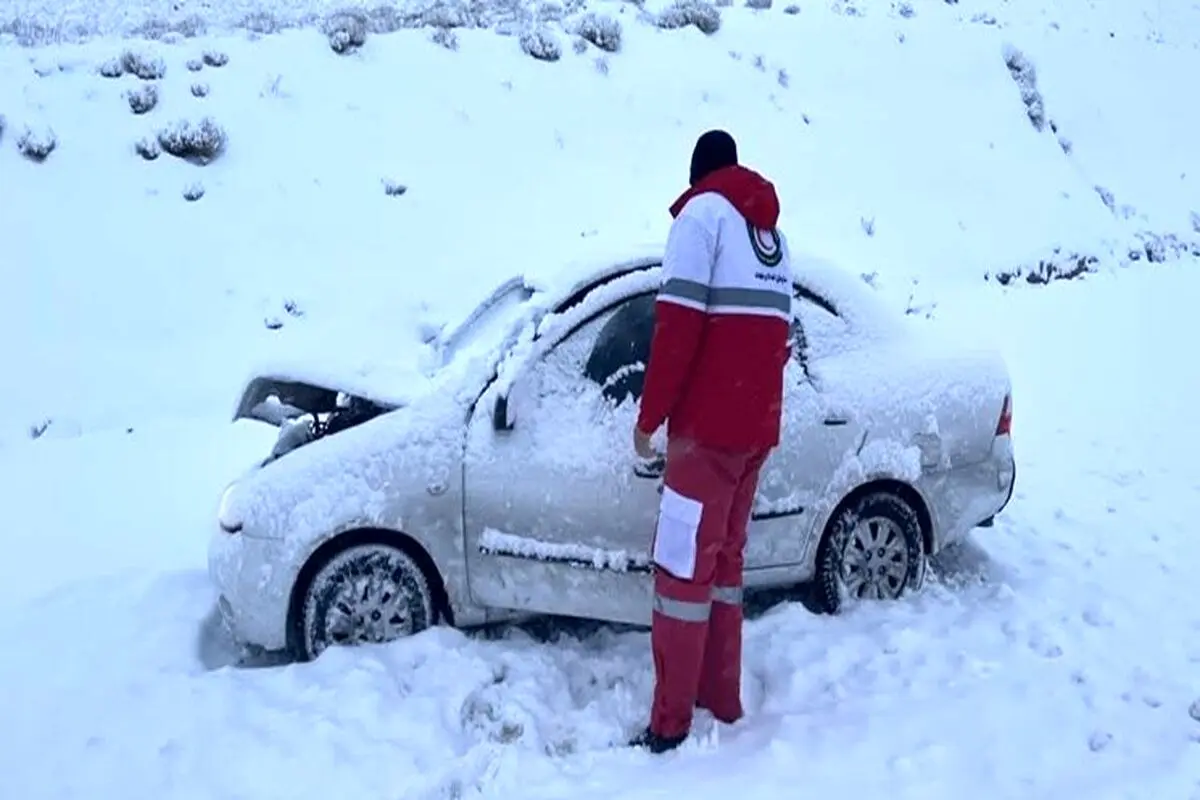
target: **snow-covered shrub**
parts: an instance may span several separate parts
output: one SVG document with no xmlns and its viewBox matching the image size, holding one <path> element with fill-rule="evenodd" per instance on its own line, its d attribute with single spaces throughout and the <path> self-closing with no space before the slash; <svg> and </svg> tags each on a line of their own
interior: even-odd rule
<svg viewBox="0 0 1200 800">
<path fill-rule="evenodd" d="M 459 44 L 457 35 L 451 28 L 445 27 L 439 27 L 434 30 L 430 37 L 431 41 L 440 46 L 452 51 L 457 51 Z"/>
<path fill-rule="evenodd" d="M 205 65 L 209 67 L 218 68 L 225 66 L 228 62 L 228 56 L 222 52 L 209 50 L 202 53 L 202 60 Z"/>
<path fill-rule="evenodd" d="M 386 195 L 390 197 L 396 197 L 404 195 L 408 190 L 407 186 L 401 183 L 388 179 L 383 179 L 382 183 Z"/>
<path fill-rule="evenodd" d="M 565 14 L 563 6 L 556 2 L 543 2 L 536 7 L 534 16 L 536 20 L 542 23 L 561 22 Z"/>
<path fill-rule="evenodd" d="M 199 165 L 206 165 L 219 156 L 223 151 L 227 142 L 227 134 L 212 118 L 206 117 L 195 125 L 185 121 L 180 121 L 159 132 L 157 138 L 162 150 L 171 155 Z"/>
<path fill-rule="evenodd" d="M 576 27 L 576 33 L 585 40 L 607 52 L 614 53 L 619 51 L 622 43 L 622 29 L 620 23 L 614 17 L 589 12 L 580 19 Z"/>
<path fill-rule="evenodd" d="M 772 6 L 773 0 L 745 0 L 745 7 L 755 10 L 769 10 Z"/>
<path fill-rule="evenodd" d="M 202 70 L 204 66 L 204 62 L 203 59 L 197 58 L 192 58 L 187 61 L 185 65 L 187 69 L 192 72 L 198 72 Z"/>
<path fill-rule="evenodd" d="M 659 28 L 670 30 L 677 29 L 692 25 L 707 35 L 712 35 L 719 30 L 721 22 L 720 12 L 715 6 L 705 0 L 676 0 L 675 4 L 663 10 L 656 18 L 656 23 Z"/>
<path fill-rule="evenodd" d="M 103 77 L 113 79 L 118 78 L 124 75 L 124 68 L 119 58 L 115 58 L 104 61 L 97 68 L 97 73 Z"/>
<path fill-rule="evenodd" d="M 469 28 L 484 26 L 480 10 L 481 5 L 446 2 L 439 0 L 431 6 L 421 12 L 409 25 L 416 27 Z"/>
<path fill-rule="evenodd" d="M 1010 270 L 1002 270 L 993 275 L 985 274 L 985 280 L 993 279 L 998 283 L 1005 286 L 1022 277 L 1028 284 L 1041 285 L 1056 281 L 1077 279 L 1095 271 L 1098 263 L 1097 257 L 1074 252 L 1064 253 L 1056 246 L 1049 257 L 1038 260 L 1036 264 L 1028 267 L 1020 266 Z"/>
<path fill-rule="evenodd" d="M 1027 109 L 1027 114 L 1031 122 L 1037 131 L 1043 131 L 1046 125 L 1046 119 L 1043 99 L 1036 85 L 1036 72 L 1033 65 L 1022 52 L 1010 45 L 1005 45 L 1004 54 L 1005 63 L 1020 91 L 1021 97 Z"/>
<path fill-rule="evenodd" d="M 798 5 L 792 4 L 785 7 L 784 13 L 790 15 L 798 15 L 801 11 L 801 7 Z"/>
<path fill-rule="evenodd" d="M 189 202 L 195 202 L 204 196 L 205 192 L 203 185 L 197 182 L 189 185 L 185 187 L 182 193 L 183 198 Z"/>
<path fill-rule="evenodd" d="M 1200 255 L 1200 243 L 1185 241 L 1172 234 L 1160 235 L 1149 232 L 1142 232 L 1135 235 L 1140 241 L 1140 247 L 1132 248 L 1129 253 L 1130 260 L 1136 262 L 1142 260 L 1143 256 L 1150 263 L 1163 263 L 1186 256 Z"/>
<path fill-rule="evenodd" d="M 203 98 L 208 96 L 210 90 L 208 84 L 201 82 L 194 82 L 190 88 L 190 93 L 197 98 Z"/>
<path fill-rule="evenodd" d="M 790 85 L 790 77 L 785 68 L 780 68 L 777 73 L 777 83 L 783 88 L 788 88 Z"/>
<path fill-rule="evenodd" d="M 390 34 L 410 26 L 410 16 L 403 15 L 395 6 L 387 5 L 381 5 L 369 11 L 366 16 L 366 22 L 369 32 L 376 34 Z"/>
<path fill-rule="evenodd" d="M 896 8 L 898 15 L 904 18 L 911 18 L 915 16 L 915 11 L 911 4 L 907 2 L 900 2 Z"/>
<path fill-rule="evenodd" d="M 558 61 L 562 55 L 562 49 L 556 37 L 548 29 L 539 28 L 525 31 L 519 38 L 519 45 L 524 52 L 536 59 L 549 62 Z"/>
<path fill-rule="evenodd" d="M 1116 213 L 1115 198 L 1112 192 L 1103 186 L 1095 185 L 1094 189 L 1106 207 L 1115 215 Z"/>
<path fill-rule="evenodd" d="M 45 127 L 35 130 L 27 126 L 15 142 L 20 153 L 26 158 L 36 163 L 42 163 L 57 148 L 57 138 L 52 129 Z"/>
<path fill-rule="evenodd" d="M 156 138 L 145 137 L 134 144 L 134 151 L 146 161 L 152 161 L 158 158 L 161 153 L 161 148 Z"/>
<path fill-rule="evenodd" d="M 586 53 L 588 49 L 588 42 L 582 38 L 577 38 L 573 40 L 572 45 L 573 52 L 578 55 L 582 55 Z"/>
<path fill-rule="evenodd" d="M 155 108 L 159 100 L 158 87 L 154 84 L 147 84 L 126 93 L 126 98 L 132 112 L 137 115 L 141 115 L 147 113 Z"/>
<path fill-rule="evenodd" d="M 359 48 L 365 43 L 368 27 L 368 21 L 364 13 L 357 10 L 345 10 L 334 13 L 325 20 L 323 27 L 323 31 L 327 36 L 331 48 L 335 53 L 344 54 Z"/>
<path fill-rule="evenodd" d="M 162 59 L 129 50 L 125 50 L 118 58 L 107 61 L 100 65 L 100 74 L 107 78 L 119 78 L 123 76 L 136 76 L 145 80 L 157 80 L 167 74 L 167 65 Z"/>
<path fill-rule="evenodd" d="M 205 34 L 207 30 L 207 24 L 202 16 L 196 14 L 192 14 L 172 24 L 172 30 L 180 34 L 186 38 L 193 38 Z"/>
<path fill-rule="evenodd" d="M 1190 214 L 1190 219 L 1192 227 L 1195 232 L 1200 233 L 1200 213 L 1193 211 Z M 0 136 L 3 132 L 3 117 L 0 117 Z"/>
<path fill-rule="evenodd" d="M 252 33 L 263 35 L 267 35 L 275 33 L 282 29 L 282 26 L 273 14 L 267 11 L 255 11 L 246 15 L 242 20 L 240 27 L 244 28 Z"/>
<path fill-rule="evenodd" d="M 598 72 L 602 75 L 608 75 L 608 59 L 604 56 L 596 56 L 596 72 Z"/>
</svg>

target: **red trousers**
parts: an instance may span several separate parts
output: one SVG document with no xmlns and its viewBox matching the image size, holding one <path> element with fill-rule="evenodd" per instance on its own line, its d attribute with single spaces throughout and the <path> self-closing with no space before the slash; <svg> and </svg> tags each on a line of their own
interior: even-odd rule
<svg viewBox="0 0 1200 800">
<path fill-rule="evenodd" d="M 742 581 L 747 530 L 760 470 L 770 451 L 734 452 L 706 447 L 693 442 L 673 440 L 668 443 L 663 495 L 652 551 L 654 563 L 654 606 L 651 637 L 656 679 L 650 725 L 651 731 L 663 737 L 683 736 L 690 730 L 695 706 L 705 708 L 723 722 L 731 723 L 743 716 L 740 694 L 742 627 Z"/>
</svg>

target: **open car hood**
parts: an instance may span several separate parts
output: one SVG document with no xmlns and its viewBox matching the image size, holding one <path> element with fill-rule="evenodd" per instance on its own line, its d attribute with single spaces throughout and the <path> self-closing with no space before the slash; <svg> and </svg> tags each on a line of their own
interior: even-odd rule
<svg viewBox="0 0 1200 800">
<path fill-rule="evenodd" d="M 355 370 L 325 370 L 313 365 L 295 365 L 290 367 L 266 370 L 247 381 L 234 408 L 233 420 L 251 419 L 277 426 L 306 414 L 317 415 L 332 413 L 344 406 L 345 396 L 367 401 L 387 412 L 408 405 L 414 391 L 427 381 L 416 368 L 402 369 L 395 365 L 385 368 L 362 368 Z"/>
</svg>

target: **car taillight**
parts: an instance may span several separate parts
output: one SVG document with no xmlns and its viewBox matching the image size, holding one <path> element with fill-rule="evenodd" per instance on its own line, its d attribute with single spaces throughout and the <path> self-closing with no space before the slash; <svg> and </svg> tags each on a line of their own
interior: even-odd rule
<svg viewBox="0 0 1200 800">
<path fill-rule="evenodd" d="M 1011 434 L 1012 417 L 1012 402 L 1011 395 L 1006 395 L 996 429 L 995 436 L 1003 436 Z"/>
</svg>

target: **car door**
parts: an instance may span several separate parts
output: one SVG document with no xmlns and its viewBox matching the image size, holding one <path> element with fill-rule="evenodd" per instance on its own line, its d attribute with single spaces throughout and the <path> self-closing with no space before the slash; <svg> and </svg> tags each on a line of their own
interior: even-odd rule
<svg viewBox="0 0 1200 800">
<path fill-rule="evenodd" d="M 473 600 L 488 607 L 647 624 L 652 611 L 648 553 L 659 502 L 657 481 L 635 476 L 631 437 L 653 320 L 653 292 L 622 299 L 590 316 L 541 356 L 531 356 L 519 370 L 498 416 L 496 402 L 500 392 L 486 391 L 470 417 L 465 452 L 465 555 Z"/>
<path fill-rule="evenodd" d="M 780 445 L 772 452 L 761 473 L 746 553 L 747 583 L 757 583 L 752 570 L 800 569 L 809 563 L 821 531 L 813 530 L 818 507 L 834 475 L 861 446 L 867 433 L 851 408 L 831 402 L 822 374 L 822 363 L 854 348 L 853 331 L 832 303 L 800 284 L 795 292 L 798 321 L 792 358 L 785 373 L 784 411 Z"/>
</svg>

